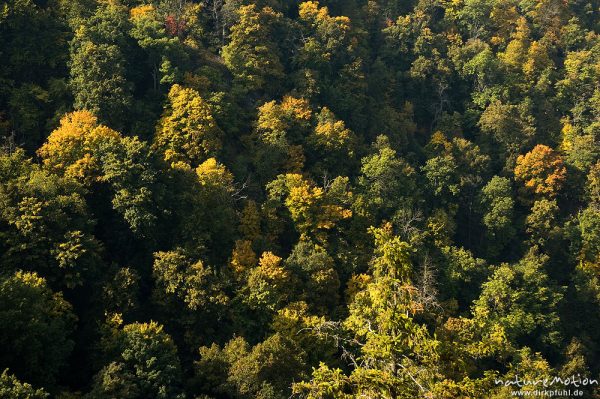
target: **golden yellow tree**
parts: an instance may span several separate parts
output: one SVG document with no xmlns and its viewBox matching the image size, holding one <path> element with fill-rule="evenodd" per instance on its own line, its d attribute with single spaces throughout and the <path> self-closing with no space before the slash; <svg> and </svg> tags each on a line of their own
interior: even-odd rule
<svg viewBox="0 0 600 399">
<path fill-rule="evenodd" d="M 537 196 L 546 196 L 552 198 L 560 191 L 566 179 L 566 169 L 559 154 L 549 147 L 544 145 L 538 145 L 525 155 L 519 155 L 514 172 L 515 178 L 524 183 L 525 190 Z"/>
<path fill-rule="evenodd" d="M 96 117 L 88 111 L 82 110 L 67 114 L 61 119 L 59 127 L 52 132 L 47 141 L 38 151 L 38 155 L 42 158 L 44 166 L 54 172 L 75 178 L 87 184 L 100 177 L 98 158 L 98 147 L 104 143 L 109 142 L 115 143 L 121 140 L 121 134 L 103 125 L 99 125 Z"/>
<path fill-rule="evenodd" d="M 221 131 L 213 117 L 210 107 L 201 97 L 197 91 L 175 84 L 171 89 L 168 95 L 168 102 L 162 117 L 159 122 L 154 140 L 154 147 L 164 154 L 164 160 L 170 163 L 183 162 L 195 167 L 208 158 L 215 155 L 221 148 Z"/>
</svg>

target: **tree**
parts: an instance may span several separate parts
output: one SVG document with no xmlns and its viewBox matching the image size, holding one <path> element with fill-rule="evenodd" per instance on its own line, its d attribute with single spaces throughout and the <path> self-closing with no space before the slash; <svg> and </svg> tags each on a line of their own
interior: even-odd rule
<svg viewBox="0 0 600 399">
<path fill-rule="evenodd" d="M 271 201 L 279 206 L 283 205 L 287 208 L 297 230 L 302 235 L 313 238 L 322 243 L 326 242 L 325 232 L 335 227 L 338 222 L 352 216 L 352 211 L 346 208 L 351 197 L 347 189 L 348 179 L 339 177 L 332 181 L 328 190 L 319 187 L 299 174 L 280 175 L 273 181 L 267 185 Z"/>
<path fill-rule="evenodd" d="M 600 266 L 600 245 L 600 209 L 591 206 L 579 213 L 578 218 L 579 226 L 581 237 L 581 247 L 579 256 L 581 260 L 589 262 L 590 266 L 593 265 Z"/>
<path fill-rule="evenodd" d="M 444 280 L 440 283 L 441 289 L 441 297 L 447 301 L 457 300 L 459 310 L 467 309 L 475 299 L 479 296 L 481 284 L 486 280 L 490 272 L 490 268 L 484 259 L 477 258 L 469 251 L 463 248 L 448 246 L 441 249 L 442 255 L 440 269 L 442 271 Z"/>
<path fill-rule="evenodd" d="M 249 271 L 246 284 L 242 292 L 242 300 L 253 310 L 265 309 L 273 313 L 289 300 L 293 290 L 292 276 L 289 270 L 285 269 L 281 263 L 282 259 L 270 252 L 264 252 L 259 260 L 259 265 Z"/>
<path fill-rule="evenodd" d="M 222 50 L 223 60 L 237 81 L 239 89 L 243 92 L 262 90 L 275 94 L 278 90 L 280 81 L 284 75 L 284 69 L 281 59 L 280 51 L 274 37 L 279 31 L 278 27 L 282 22 L 283 15 L 268 7 L 259 9 L 255 4 L 242 6 L 238 9 L 239 21 L 231 28 L 230 41 Z"/>
<path fill-rule="evenodd" d="M 274 334 L 262 342 L 251 348 L 245 340 L 240 337 L 230 340 L 222 349 L 215 345 L 200 348 L 201 359 L 196 363 L 197 375 L 205 389 L 212 394 L 226 394 L 231 397 L 242 398 L 282 399 L 289 396 L 289 384 L 286 376 L 302 377 L 306 354 L 291 340 L 287 339 L 279 334 Z"/>
<path fill-rule="evenodd" d="M 102 120 L 114 126 L 123 126 L 127 110 L 131 105 L 132 100 L 131 95 L 132 87 L 125 77 L 125 61 L 118 47 L 110 44 L 99 44 L 83 40 L 73 45 L 71 60 L 71 77 L 70 84 L 73 89 L 75 100 L 75 108 L 80 109 L 88 109 L 100 116 Z"/>
<path fill-rule="evenodd" d="M 163 154 L 164 158 L 168 163 L 177 162 L 183 162 L 195 167 L 208 158 L 215 155 L 221 148 L 221 132 L 214 119 L 209 105 L 202 99 L 197 91 L 176 84 L 172 86 L 168 96 L 168 103 L 161 119 L 158 124 L 154 142 L 155 148 Z"/>
<path fill-rule="evenodd" d="M 182 250 L 178 250 L 167 252 L 159 252 L 155 253 L 155 259 L 153 267 L 153 275 L 156 281 L 157 288 L 167 295 L 177 296 L 190 310 L 195 311 L 206 308 L 210 305 L 222 305 L 226 303 L 228 298 L 220 289 L 217 277 L 211 268 L 204 266 L 202 261 L 194 262 L 188 258 Z"/>
<path fill-rule="evenodd" d="M 0 376 L 0 396 L 7 399 L 21 399 L 25 398 L 30 399 L 44 399 L 50 396 L 42 389 L 35 389 L 30 384 L 19 381 L 14 375 L 10 374 L 8 369 L 5 369 Z"/>
<path fill-rule="evenodd" d="M 161 15 L 153 5 L 141 5 L 130 10 L 130 20 L 132 25 L 130 33 L 133 38 L 137 40 L 139 46 L 143 49 L 146 54 L 146 60 L 152 81 L 152 88 L 155 92 L 159 89 L 159 85 L 166 85 L 176 83 L 181 73 L 178 66 L 188 57 L 178 36 L 170 36 L 167 28 L 168 24 L 161 20 Z"/>
<path fill-rule="evenodd" d="M 74 31 L 74 36 L 70 44 L 70 60 L 69 64 L 70 82 L 74 97 L 74 105 L 76 109 L 88 109 L 99 117 L 101 121 L 115 128 L 123 128 L 128 121 L 128 112 L 133 104 L 133 94 L 134 86 L 128 78 L 128 56 L 132 50 L 131 41 L 128 36 L 129 24 L 127 16 L 127 8 L 116 2 L 105 2 L 99 4 L 89 16 L 85 15 L 82 19 L 77 21 L 77 27 Z"/>
<path fill-rule="evenodd" d="M 334 261 L 323 248 L 308 241 L 301 241 L 296 244 L 289 257 L 284 262 L 287 269 L 292 270 L 298 277 L 300 281 L 299 286 L 302 290 L 301 296 L 302 300 L 311 305 L 317 314 L 329 313 L 333 311 L 338 303 L 338 294 L 340 286 L 339 278 L 334 266 Z"/>
<path fill-rule="evenodd" d="M 125 220 L 132 232 L 140 236 L 148 236 L 154 227 L 157 220 L 155 205 L 157 195 L 153 191 L 156 179 L 153 156 L 148 145 L 135 137 L 123 137 L 117 132 L 103 125 L 98 125 L 97 118 L 87 111 L 75 111 L 64 116 L 59 127 L 52 132 L 47 141 L 38 151 L 45 167 L 52 172 L 77 179 L 90 189 L 108 186 L 110 204 Z"/>
<path fill-rule="evenodd" d="M 517 159 L 516 167 L 514 171 L 516 179 L 524 183 L 524 191 L 537 197 L 543 197 L 552 198 L 556 196 L 561 189 L 567 176 L 563 161 L 559 154 L 549 147 L 544 145 L 538 145 L 525 155 L 520 155 Z"/>
<path fill-rule="evenodd" d="M 299 48 L 293 55 L 295 65 L 299 66 L 296 75 L 296 85 L 302 94 L 308 98 L 316 100 L 329 108 L 353 128 L 362 130 L 366 128 L 368 116 L 365 111 L 367 107 L 365 67 L 359 51 L 360 31 L 354 28 L 349 17 L 341 15 L 333 16 L 328 7 L 320 5 L 319 1 L 306 1 L 299 4 L 298 9 L 298 27 L 293 27 L 301 32 L 302 38 Z"/>
<path fill-rule="evenodd" d="M 411 283 L 412 267 L 410 261 L 410 246 L 391 234 L 391 226 L 387 225 L 382 228 L 370 230 L 375 238 L 375 252 L 371 267 L 372 277 L 363 290 L 357 292 L 349 306 L 349 315 L 342 325 L 349 335 L 342 342 L 344 352 L 348 353 L 352 365 L 350 374 L 346 375 L 339 370 L 334 370 L 322 364 L 319 369 L 314 370 L 312 380 L 294 385 L 294 391 L 299 394 L 310 395 L 315 398 L 324 396 L 345 397 L 364 395 L 375 395 L 386 398 L 396 398 L 426 396 L 431 389 L 435 380 L 435 364 L 437 357 L 437 341 L 429 336 L 426 328 L 415 321 L 413 317 L 421 308 L 415 296 L 416 290 Z"/>
<path fill-rule="evenodd" d="M 497 268 L 489 279 L 482 286 L 482 292 L 480 296 L 473 304 L 472 312 L 475 320 L 481 320 L 489 329 L 498 323 L 506 332 L 508 339 L 516 345 L 527 345 L 536 349 L 555 347 L 560 342 L 559 319 L 557 311 L 557 307 L 563 296 L 562 290 L 550 279 L 544 269 L 549 257 L 545 255 L 539 255 L 532 249 L 523 259 L 513 266 L 504 264 Z"/>
<path fill-rule="evenodd" d="M 93 398 L 110 398 L 117 397 L 126 399 L 143 398 L 184 398 L 180 386 L 182 379 L 181 371 L 176 347 L 169 335 L 163 331 L 163 326 L 155 322 L 129 324 L 117 331 L 110 349 L 114 352 L 109 363 L 100 370 L 94 379 L 94 385 L 88 397 Z"/>
<path fill-rule="evenodd" d="M 494 176 L 482 189 L 480 195 L 480 202 L 483 212 L 483 224 L 487 230 L 492 254 L 497 253 L 504 247 L 514 238 L 516 231 L 513 225 L 514 211 L 515 204 L 513 199 L 511 183 L 509 179 L 497 176 Z"/>
<path fill-rule="evenodd" d="M 82 110 L 64 115 L 60 121 L 60 126 L 51 133 L 46 142 L 38 151 L 38 155 L 42 158 L 44 164 L 50 171 L 79 179 L 88 184 L 95 180 L 100 180 L 101 168 L 97 154 L 93 156 L 101 142 L 117 141 L 121 138 L 119 133 L 105 126 L 98 124 L 98 118 L 88 111 Z"/>
<path fill-rule="evenodd" d="M 358 179 L 358 192 L 353 206 L 361 214 L 366 215 L 372 219 L 374 223 L 391 216 L 399 208 L 403 201 L 409 201 L 410 194 L 417 191 L 416 180 L 416 171 L 408 162 L 397 156 L 396 151 L 391 148 L 389 141 L 385 136 L 379 136 L 373 146 L 373 154 L 362 158 L 361 175 Z"/>
<path fill-rule="evenodd" d="M 314 169 L 316 174 L 322 171 L 325 174 L 330 173 L 336 175 L 345 175 L 350 171 L 354 163 L 357 147 L 357 137 L 351 130 L 347 129 L 344 122 L 336 119 L 334 114 L 327 108 L 323 107 L 317 117 L 317 123 L 312 133 L 306 140 L 314 150 L 316 160 L 309 159 L 315 164 Z"/>
<path fill-rule="evenodd" d="M 310 132 L 313 117 L 309 102 L 305 99 L 288 96 L 284 96 L 280 103 L 273 101 L 267 102 L 258 108 L 258 115 L 253 134 L 257 145 L 254 162 L 260 177 L 265 181 L 272 178 L 281 172 L 300 173 L 305 162 L 304 150 L 302 146 Z"/>
<path fill-rule="evenodd" d="M 469 243 L 471 239 L 471 226 L 475 217 L 477 193 L 483 184 L 490 162 L 490 157 L 481 151 L 480 147 L 465 139 L 455 137 L 450 143 L 441 132 L 436 132 L 427 147 L 432 156 L 422 168 L 427 182 L 427 186 L 436 198 L 442 201 L 451 211 L 458 210 L 458 216 L 464 220 L 466 227 L 463 231 Z"/>
<path fill-rule="evenodd" d="M 535 132 L 530 123 L 526 110 L 521 106 L 503 103 L 499 99 L 490 103 L 485 109 L 481 115 L 478 124 L 483 133 L 492 137 L 494 141 L 500 145 L 501 152 L 500 156 L 506 159 L 506 168 L 509 170 L 513 168 L 517 155 L 531 140 L 534 136 Z"/>
<path fill-rule="evenodd" d="M 74 331 L 77 319 L 73 313 L 71 305 L 64 299 L 61 293 L 54 293 L 49 287 L 45 279 L 34 273 L 18 271 L 1 279 L 0 288 L 0 362 L 19 377 L 36 385 L 51 386 L 66 363 L 74 345 L 71 335 Z"/>
<path fill-rule="evenodd" d="M 85 192 L 82 186 L 72 179 L 51 174 L 31 162 L 20 149 L 11 154 L 0 155 L 0 200 L 3 204 L 0 216 L 2 223 L 0 234 L 2 238 L 0 262 L 5 272 L 11 272 L 22 269 L 36 272 L 58 286 L 72 288 L 82 284 L 86 278 L 94 274 L 102 263 L 100 259 L 100 244 L 92 234 L 94 225 L 84 197 Z"/>
<path fill-rule="evenodd" d="M 64 45 L 70 34 L 58 7 L 31 0 L 9 0 L 4 2 L 0 18 L 0 52 L 4 60 L 0 68 L 0 114 L 0 136 L 5 137 L 14 134 L 20 144 L 24 145 L 29 150 L 34 150 L 43 138 L 43 133 L 54 112 L 64 107 L 69 107 L 70 100 L 65 98 L 66 91 L 62 80 L 68 57 L 68 46 Z"/>
<path fill-rule="evenodd" d="M 530 236 L 529 241 L 531 245 L 537 245 L 541 248 L 546 248 L 556 240 L 560 234 L 560 230 L 557 219 L 559 210 L 556 200 L 550 200 L 542 199 L 534 202 L 531 212 L 526 218 L 526 231 Z"/>
</svg>

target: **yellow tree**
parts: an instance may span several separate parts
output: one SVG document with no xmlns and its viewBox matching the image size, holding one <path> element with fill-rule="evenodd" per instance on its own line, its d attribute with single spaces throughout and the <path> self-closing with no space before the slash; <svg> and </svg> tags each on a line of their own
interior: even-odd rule
<svg viewBox="0 0 600 399">
<path fill-rule="evenodd" d="M 257 149 L 254 162 L 260 176 L 265 180 L 269 180 L 281 172 L 299 173 L 304 165 L 305 158 L 302 145 L 311 128 L 312 112 L 309 102 L 305 99 L 288 96 L 284 96 L 281 102 L 271 101 L 264 104 L 258 109 L 258 118 L 255 124 L 253 135 L 257 145 Z"/>
<path fill-rule="evenodd" d="M 519 155 L 514 172 L 515 178 L 523 183 L 525 191 L 536 196 L 553 198 L 561 189 L 566 179 L 566 169 L 559 154 L 549 147 L 544 145 L 538 145 L 525 155 Z"/>
<path fill-rule="evenodd" d="M 314 238 L 322 243 L 325 239 L 324 233 L 336 226 L 338 222 L 352 216 L 352 212 L 346 206 L 351 197 L 351 193 L 347 191 L 347 178 L 339 177 L 335 179 L 328 185 L 328 189 L 319 187 L 299 174 L 280 175 L 268 185 L 270 199 L 279 202 L 287 208 L 298 232 L 302 235 Z"/>
<path fill-rule="evenodd" d="M 214 155 L 221 149 L 221 142 L 220 138 L 222 134 L 214 119 L 209 105 L 204 101 L 196 90 L 185 88 L 177 84 L 172 86 L 168 96 L 168 100 L 163 115 L 158 124 L 154 140 L 154 145 L 157 150 L 164 154 L 164 160 L 170 163 L 184 162 L 192 166 L 196 166 L 209 157 Z"/>
<path fill-rule="evenodd" d="M 89 188 L 94 188 L 92 184 L 104 184 L 108 186 L 111 204 L 126 220 L 133 232 L 145 235 L 154 225 L 156 218 L 152 189 L 155 182 L 156 172 L 153 166 L 153 157 L 147 144 L 136 137 L 124 137 L 117 132 L 103 125 L 99 125 L 95 116 L 87 111 L 75 111 L 64 116 L 58 128 L 51 133 L 46 142 L 38 151 L 45 168 L 51 172 L 60 176 L 73 177 Z"/>
<path fill-rule="evenodd" d="M 56 173 L 76 178 L 85 183 L 90 183 L 100 177 L 100 167 L 97 148 L 104 142 L 117 142 L 122 139 L 119 133 L 103 125 L 99 125 L 96 117 L 88 111 L 82 110 L 67 114 L 61 119 L 59 127 L 52 132 L 47 141 L 38 151 L 38 155 L 42 158 L 44 166 Z"/>
</svg>

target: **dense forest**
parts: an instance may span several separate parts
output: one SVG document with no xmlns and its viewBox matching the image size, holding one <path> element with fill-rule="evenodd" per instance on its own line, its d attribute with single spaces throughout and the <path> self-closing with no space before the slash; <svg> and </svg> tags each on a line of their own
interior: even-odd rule
<svg viewBox="0 0 600 399">
<path fill-rule="evenodd" d="M 584 398 L 600 398 L 600 386 L 583 380 L 600 379 L 600 0 L 1 0 L 0 17 L 0 398 L 123 399 L 317 398 L 508 399 L 516 387 L 501 381 L 572 378 Z M 525 384 L 519 391 L 543 398 L 538 386 Z"/>
</svg>

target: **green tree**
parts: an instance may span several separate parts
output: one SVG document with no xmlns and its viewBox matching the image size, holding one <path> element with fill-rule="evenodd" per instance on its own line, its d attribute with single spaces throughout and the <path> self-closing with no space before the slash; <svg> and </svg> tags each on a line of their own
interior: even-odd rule
<svg viewBox="0 0 600 399">
<path fill-rule="evenodd" d="M 61 293 L 54 293 L 49 287 L 45 279 L 34 273 L 18 271 L 11 275 L 3 278 L 0 284 L 0 340 L 2 344 L 0 352 L 0 362 L 19 377 L 36 385 L 51 386 L 65 365 L 74 345 L 71 335 L 74 331 L 77 319 L 73 313 L 71 305 L 64 299 Z M 3 373 L 3 379 L 7 378 Z"/>
<path fill-rule="evenodd" d="M 334 261 L 323 248 L 308 241 L 301 241 L 296 244 L 289 257 L 284 262 L 286 268 L 294 272 L 299 279 L 299 285 L 302 291 L 301 296 L 302 300 L 311 305 L 317 314 L 327 313 L 333 311 L 338 303 L 340 283 L 337 271 L 335 269 Z"/>
<path fill-rule="evenodd" d="M 563 296 L 562 288 L 556 286 L 548 276 L 544 268 L 549 256 L 538 254 L 532 249 L 521 261 L 514 265 L 503 264 L 496 269 L 491 277 L 482 286 L 482 292 L 480 296 L 473 304 L 472 310 L 475 320 L 482 320 L 490 328 L 497 324 L 504 329 L 510 341 L 518 345 L 527 345 L 537 349 L 552 347 L 556 348 L 561 341 L 559 325 L 558 305 Z"/>
<path fill-rule="evenodd" d="M 282 15 L 269 7 L 260 8 L 253 4 L 243 6 L 238 9 L 239 21 L 231 28 L 230 41 L 221 51 L 226 65 L 234 76 L 242 93 L 250 91 L 263 90 L 272 93 L 278 92 L 280 82 L 284 75 L 284 68 L 281 60 L 281 56 L 275 36 L 281 34 Z"/>
<path fill-rule="evenodd" d="M 208 388 L 210 394 L 226 394 L 231 397 L 243 399 L 250 398 L 273 399 L 281 399 L 289 396 L 290 385 L 288 377 L 302 378 L 306 354 L 291 340 L 285 338 L 279 334 L 274 334 L 262 342 L 251 348 L 242 337 L 232 339 L 221 349 L 216 345 L 200 348 L 200 359 L 196 364 L 198 378 L 205 389 Z"/>
<path fill-rule="evenodd" d="M 362 158 L 361 174 L 358 179 L 358 191 L 354 203 L 354 207 L 358 213 L 368 216 L 375 223 L 383 219 L 391 217 L 396 210 L 405 202 L 411 202 L 411 196 L 418 192 L 416 181 L 416 171 L 407 161 L 397 156 L 397 152 L 390 147 L 389 140 L 384 136 L 379 136 L 373 146 L 373 154 Z"/>
<path fill-rule="evenodd" d="M 253 133 L 253 137 L 256 142 L 256 147 L 254 163 L 261 178 L 266 181 L 274 177 L 280 172 L 300 173 L 304 165 L 305 159 L 303 144 L 309 135 L 313 117 L 309 102 L 305 99 L 288 96 L 284 96 L 280 103 L 273 101 L 267 102 L 258 108 L 258 116 Z"/>
<path fill-rule="evenodd" d="M 133 233 L 143 237 L 148 237 L 157 220 L 155 205 L 158 195 L 153 191 L 157 178 L 152 154 L 148 145 L 136 137 L 123 137 L 117 132 L 97 122 L 97 118 L 87 111 L 75 111 L 64 116 L 61 120 L 60 126 L 51 133 L 46 142 L 38 151 L 46 169 L 56 173 L 77 179 L 87 187 L 107 195 L 100 187 L 108 187 L 108 198 L 104 198 L 124 219 Z"/>
<path fill-rule="evenodd" d="M 110 362 L 100 370 L 95 377 L 92 390 L 88 396 L 92 398 L 110 398 L 117 397 L 126 399 L 131 398 L 184 398 L 181 388 L 182 377 L 177 349 L 170 336 L 164 331 L 162 326 L 155 322 L 127 324 L 117 331 L 111 346 Z"/>
<path fill-rule="evenodd" d="M 218 279 L 214 272 L 211 268 L 204 266 L 202 261 L 193 262 L 185 255 L 181 249 L 173 251 L 155 253 L 155 259 L 153 267 L 153 275 L 156 281 L 157 288 L 164 294 L 179 297 L 191 311 L 195 311 L 206 308 L 210 305 L 221 305 L 226 303 L 228 298 L 220 289 Z"/>
<path fill-rule="evenodd" d="M 70 83 L 76 100 L 74 104 L 77 109 L 88 109 L 95 113 L 104 121 L 114 126 L 121 127 L 132 101 L 132 87 L 125 77 L 125 60 L 119 48 L 115 45 L 102 43 L 98 44 L 76 36 L 77 41 L 72 44 L 70 67 L 71 75 Z"/>
<path fill-rule="evenodd" d="M 482 189 L 480 195 L 480 203 L 483 213 L 483 224 L 487 231 L 489 246 L 492 255 L 496 254 L 504 248 L 514 237 L 516 233 L 514 226 L 514 210 L 515 202 L 513 198 L 511 183 L 509 179 L 497 176 L 494 176 Z"/>
<path fill-rule="evenodd" d="M 86 278 L 94 274 L 102 263 L 100 259 L 100 244 L 92 235 L 94 225 L 84 197 L 85 192 L 82 186 L 72 179 L 51 174 L 31 162 L 20 149 L 11 154 L 0 155 L 0 200 L 3 204 L 0 216 L 3 225 L 0 229 L 2 254 L 0 258 L 3 270 L 11 272 L 20 269 L 34 271 L 45 277 L 53 284 L 70 288 L 81 285 Z"/>
<path fill-rule="evenodd" d="M 349 334 L 342 344 L 347 347 L 352 364 L 351 373 L 346 375 L 323 364 L 313 372 L 313 380 L 294 385 L 294 392 L 312 397 L 349 397 L 359 395 L 375 395 L 386 398 L 394 398 L 426 396 L 432 388 L 436 376 L 435 365 L 437 357 L 437 341 L 429 336 L 426 327 L 415 321 L 413 317 L 421 308 L 416 295 L 417 291 L 411 283 L 412 270 L 409 245 L 392 235 L 390 225 L 371 230 L 375 238 L 375 255 L 371 264 L 372 278 L 354 297 L 349 306 L 349 316 L 342 324 Z"/>
<path fill-rule="evenodd" d="M 35 389 L 30 384 L 19 381 L 14 375 L 10 374 L 8 369 L 5 369 L 0 376 L 0 396 L 7 399 L 44 399 L 50 396 L 42 389 Z"/>
<path fill-rule="evenodd" d="M 166 85 L 175 83 L 179 80 L 181 72 L 178 67 L 187 57 L 185 50 L 178 36 L 170 36 L 167 30 L 167 26 L 161 18 L 161 14 L 153 5 L 141 5 L 130 10 L 131 29 L 130 33 L 133 38 L 136 39 L 139 46 L 146 54 L 147 67 L 150 72 L 152 80 L 152 88 L 155 92 L 159 89 L 159 85 Z"/>
</svg>

